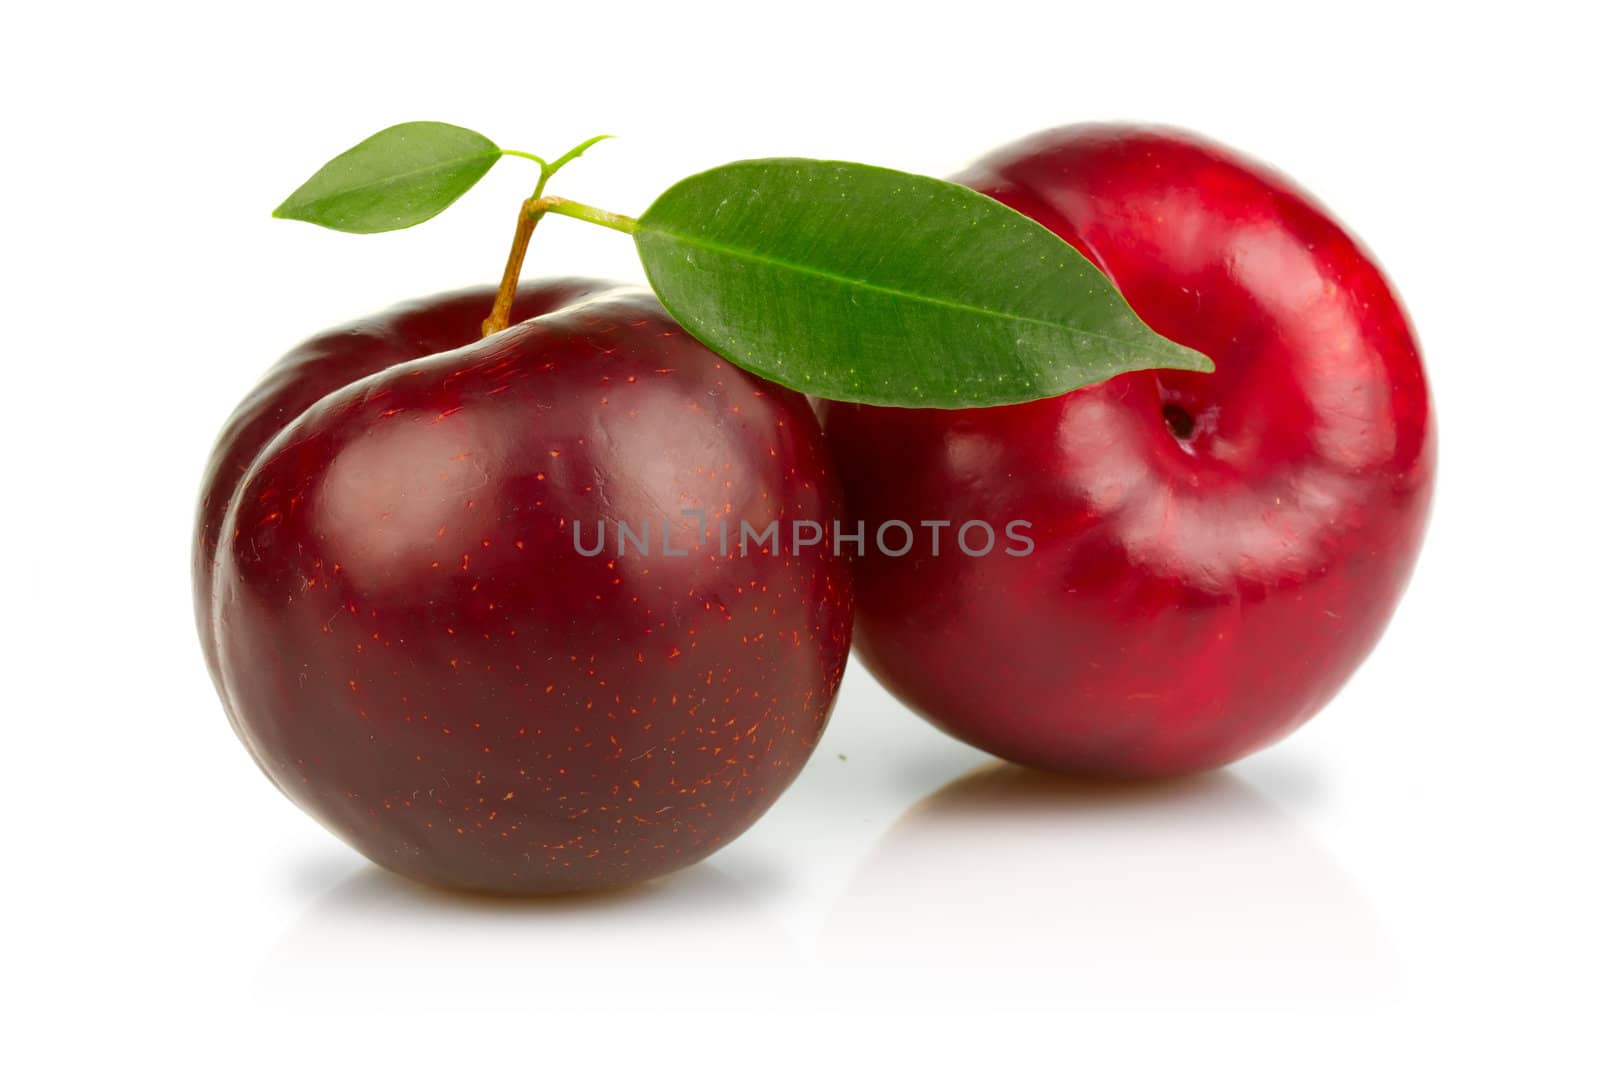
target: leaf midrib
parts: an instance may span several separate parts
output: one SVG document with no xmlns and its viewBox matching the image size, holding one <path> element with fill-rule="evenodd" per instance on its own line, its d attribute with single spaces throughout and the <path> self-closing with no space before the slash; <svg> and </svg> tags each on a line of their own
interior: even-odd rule
<svg viewBox="0 0 1600 1067">
<path fill-rule="evenodd" d="M 323 205 L 331 200 L 355 192 L 381 188 L 405 180 L 460 166 L 467 162 L 481 160 L 487 157 L 497 160 L 501 153 L 497 148 L 494 152 L 484 151 L 471 156 L 459 157 L 356 185 L 350 185 L 326 194 L 289 205 L 298 207 Z"/>
<path fill-rule="evenodd" d="M 941 297 L 891 287 L 744 249 L 701 238 L 692 237 L 642 218 L 640 234 L 653 232 L 691 246 L 781 268 L 891 296 L 978 315 L 1055 329 L 1081 336 L 1110 341 L 1153 353 L 1171 352 L 1159 344 L 1153 344 L 1143 339 L 1132 341 L 1122 337 L 1051 320 L 991 309 Z M 1167 344 L 1182 348 L 1169 340 Z"/>
</svg>

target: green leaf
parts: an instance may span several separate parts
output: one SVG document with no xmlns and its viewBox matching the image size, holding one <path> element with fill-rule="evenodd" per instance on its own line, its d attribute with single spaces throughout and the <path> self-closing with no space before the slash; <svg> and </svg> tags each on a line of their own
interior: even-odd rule
<svg viewBox="0 0 1600 1067">
<path fill-rule="evenodd" d="M 471 130 L 439 122 L 411 122 L 389 127 L 329 161 L 273 212 L 274 217 L 299 220 L 350 233 L 375 233 L 414 226 L 441 212 L 475 184 L 503 154 L 495 143 Z"/>
<path fill-rule="evenodd" d="M 1041 225 L 988 197 L 949 182 L 859 164 L 799 159 L 738 161 L 685 179 L 660 196 L 641 217 L 634 235 L 649 281 L 670 313 L 706 345 L 744 369 L 814 396 L 889 406 L 952 408 L 1003 405 L 1052 396 L 1132 370 L 1158 368 L 1210 371 L 1211 360 L 1156 333 L 1140 321 L 1105 277 L 1076 250 Z"/>
</svg>

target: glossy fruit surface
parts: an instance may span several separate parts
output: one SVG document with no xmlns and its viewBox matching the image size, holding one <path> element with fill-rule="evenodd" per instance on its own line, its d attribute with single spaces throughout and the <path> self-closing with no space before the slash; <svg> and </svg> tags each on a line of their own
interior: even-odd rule
<svg viewBox="0 0 1600 1067">
<path fill-rule="evenodd" d="M 839 491 L 812 412 L 802 397 L 727 365 L 683 332 L 645 291 L 582 280 L 523 287 L 510 330 L 477 339 L 494 294 L 482 289 L 418 301 L 311 339 L 279 362 L 226 426 L 204 480 L 194 561 L 197 618 L 205 651 L 233 724 L 261 767 L 290 797 L 378 864 L 431 884 L 490 892 L 538 893 L 629 885 L 699 860 L 750 826 L 800 770 L 825 725 L 847 657 L 852 616 L 847 563 L 820 548 L 722 552 L 707 523 L 831 522 L 840 515 Z M 616 522 L 652 539 L 616 545 Z"/>
<path fill-rule="evenodd" d="M 1414 334 L 1388 283 L 1365 251 L 1314 202 L 1279 175 L 1189 133 L 1098 124 L 1049 131 L 987 156 L 957 179 L 1037 219 L 1090 257 L 1154 329 L 1213 358 L 1215 375 L 1162 371 L 1131 373 L 1062 397 L 1009 407 L 944 412 L 823 404 L 824 426 L 840 462 L 850 508 L 872 528 L 891 519 L 1031 523 L 1032 554 L 964 554 L 946 531 L 937 556 L 926 532 L 898 559 L 871 548 L 857 569 L 857 648 L 868 667 L 908 705 L 958 737 L 1010 760 L 1060 771 L 1113 776 L 1163 776 L 1226 764 L 1294 730 L 1331 698 L 1376 643 L 1406 583 L 1419 549 L 1433 482 L 1435 439 L 1429 394 Z"/>
</svg>

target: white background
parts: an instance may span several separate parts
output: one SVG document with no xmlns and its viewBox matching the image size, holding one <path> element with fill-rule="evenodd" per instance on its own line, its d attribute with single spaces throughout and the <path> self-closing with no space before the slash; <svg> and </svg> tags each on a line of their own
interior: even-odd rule
<svg viewBox="0 0 1600 1067">
<path fill-rule="evenodd" d="M 4 1029 L 8 1062 L 122 1062 L 140 1048 L 166 1062 L 610 1062 L 927 1061 L 1228 1062 L 1595 1062 L 1597 650 L 1595 443 L 1599 423 L 1593 33 L 1581 4 L 1425 5 L 839 4 L 336 4 L 324 3 L 14 6 L 3 34 L 4 148 L 4 651 Z M 707 864 L 636 892 L 598 899 L 511 906 L 429 895 L 380 874 L 283 800 L 253 768 L 219 711 L 191 627 L 187 564 L 192 503 L 212 435 L 257 373 L 303 335 L 402 298 L 495 278 L 531 171 L 508 159 L 445 217 L 412 231 L 360 239 L 269 219 L 270 208 L 327 158 L 387 124 L 426 117 L 470 125 L 508 146 L 550 155 L 597 131 L 621 135 L 563 173 L 553 191 L 633 214 L 678 176 L 736 158 L 775 154 L 854 158 L 938 175 L 1015 136 L 1081 118 L 1134 118 L 1187 125 L 1273 162 L 1313 190 L 1374 248 L 1406 299 L 1422 335 L 1441 417 L 1442 465 L 1432 528 L 1414 583 L 1381 647 L 1332 706 L 1293 738 L 1224 772 L 1165 786 L 1095 790 L 1007 772 L 910 716 L 853 666 L 818 757 L 766 820 Z M 555 218 L 540 229 L 526 272 L 640 276 L 623 237 Z"/>
</svg>

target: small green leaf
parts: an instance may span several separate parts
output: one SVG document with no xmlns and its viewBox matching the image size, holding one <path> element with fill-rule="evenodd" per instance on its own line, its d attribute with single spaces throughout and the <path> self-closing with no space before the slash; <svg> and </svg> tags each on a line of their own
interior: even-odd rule
<svg viewBox="0 0 1600 1067">
<path fill-rule="evenodd" d="M 955 408 L 1017 403 L 1059 394 L 1130 370 L 1160 368 L 1210 371 L 1211 360 L 1156 333 L 1140 321 L 1105 277 L 1077 251 L 1046 228 L 992 199 L 953 183 L 859 164 L 799 159 L 738 161 L 685 179 L 660 196 L 641 217 L 634 237 L 651 284 L 670 313 L 707 346 L 751 372 L 815 396 L 889 406 Z"/>
<path fill-rule="evenodd" d="M 299 220 L 350 233 L 375 233 L 414 226 L 441 212 L 475 184 L 503 154 L 499 146 L 474 131 L 439 122 L 411 122 L 389 127 L 329 161 L 273 212 L 274 217 Z"/>
</svg>

